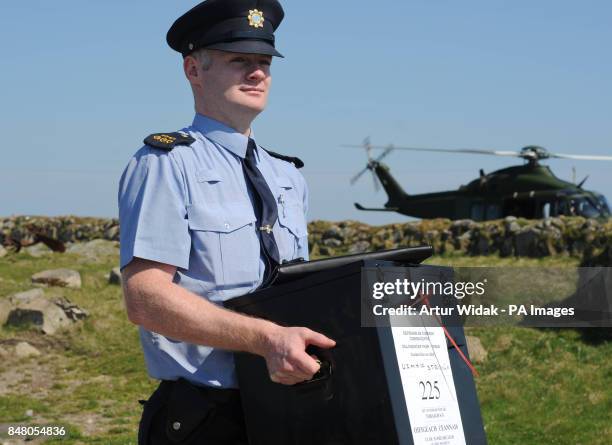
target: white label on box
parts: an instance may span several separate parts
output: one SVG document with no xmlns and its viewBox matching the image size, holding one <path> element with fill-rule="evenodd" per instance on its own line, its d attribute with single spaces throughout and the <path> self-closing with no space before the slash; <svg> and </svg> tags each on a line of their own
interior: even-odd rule
<svg viewBox="0 0 612 445">
<path fill-rule="evenodd" d="M 450 362 L 445 335 L 441 327 L 391 327 L 411 429 L 414 445 L 465 445 L 466 443 Z"/>
</svg>

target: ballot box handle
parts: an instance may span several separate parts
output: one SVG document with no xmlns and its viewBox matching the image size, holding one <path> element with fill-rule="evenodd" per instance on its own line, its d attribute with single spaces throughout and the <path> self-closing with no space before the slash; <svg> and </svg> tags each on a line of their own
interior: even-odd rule
<svg viewBox="0 0 612 445">
<path fill-rule="evenodd" d="M 333 368 L 331 362 L 326 360 L 316 360 L 320 365 L 320 369 L 315 373 L 311 379 L 303 382 L 298 383 L 291 386 L 298 388 L 312 385 L 321 382 L 330 378 L 333 372 Z"/>
</svg>

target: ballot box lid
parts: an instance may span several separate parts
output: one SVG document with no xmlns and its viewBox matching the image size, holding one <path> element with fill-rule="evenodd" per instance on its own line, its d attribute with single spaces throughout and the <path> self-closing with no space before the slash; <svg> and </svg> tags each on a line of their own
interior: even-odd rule
<svg viewBox="0 0 612 445">
<path fill-rule="evenodd" d="M 302 278 L 310 274 L 339 267 L 360 261 L 375 260 L 393 261 L 399 265 L 406 264 L 418 264 L 431 256 L 434 249 L 430 246 L 402 248 L 355 254 L 310 261 L 291 262 L 279 265 L 276 270 L 272 284 L 280 284 Z"/>
</svg>

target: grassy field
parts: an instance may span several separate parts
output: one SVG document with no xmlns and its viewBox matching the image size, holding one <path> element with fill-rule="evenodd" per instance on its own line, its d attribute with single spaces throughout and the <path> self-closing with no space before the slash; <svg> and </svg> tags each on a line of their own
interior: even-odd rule
<svg viewBox="0 0 612 445">
<path fill-rule="evenodd" d="M 47 269 L 66 267 L 78 270 L 83 278 L 83 287 L 79 290 L 45 288 L 47 296 L 62 295 L 90 312 L 90 317 L 70 331 L 47 337 L 30 329 L 16 330 L 0 329 L 0 347 L 9 350 L 19 341 L 27 341 L 41 351 L 41 357 L 16 359 L 12 353 L 2 358 L 0 364 L 0 443 L 7 442 L 6 430 L 9 425 L 60 425 L 67 428 L 67 436 L 44 443 L 136 444 L 137 425 L 141 410 L 137 400 L 146 398 L 157 384 L 146 375 L 136 327 L 130 324 L 125 316 L 120 287 L 107 284 L 107 274 L 118 262 L 117 255 L 102 255 L 96 260 L 73 254 L 57 254 L 36 258 L 21 252 L 0 259 L 0 298 L 21 291 L 31 289 L 30 278 L 33 273 Z M 612 342 L 596 342 L 586 333 L 573 330 L 540 330 L 521 328 L 473 328 L 469 334 L 478 336 L 489 353 L 487 361 L 477 366 L 480 374 L 477 384 L 487 435 L 491 444 L 612 444 Z M 429 263 L 463 266 L 576 266 L 576 261 L 567 258 L 542 260 L 449 257 L 431 259 Z"/>
</svg>

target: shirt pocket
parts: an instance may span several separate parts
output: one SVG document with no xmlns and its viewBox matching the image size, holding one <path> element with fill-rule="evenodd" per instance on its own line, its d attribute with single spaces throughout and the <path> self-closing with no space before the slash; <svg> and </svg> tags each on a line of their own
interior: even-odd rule
<svg viewBox="0 0 612 445">
<path fill-rule="evenodd" d="M 214 277 L 214 281 L 218 290 L 228 289 L 245 286 L 250 286 L 259 279 L 259 270 L 260 248 L 255 226 L 256 219 L 251 203 L 225 203 L 223 204 L 193 204 L 187 207 L 188 224 L 192 235 L 192 253 Z"/>
<path fill-rule="evenodd" d="M 289 260 L 296 258 L 302 243 L 307 242 L 307 228 L 302 201 L 301 197 L 298 197 L 292 184 L 285 178 L 279 179 L 277 181 L 279 188 L 279 196 L 277 197 L 279 225 L 279 236 L 277 242 L 279 245 L 279 250 L 282 260 L 286 259 Z"/>
</svg>

